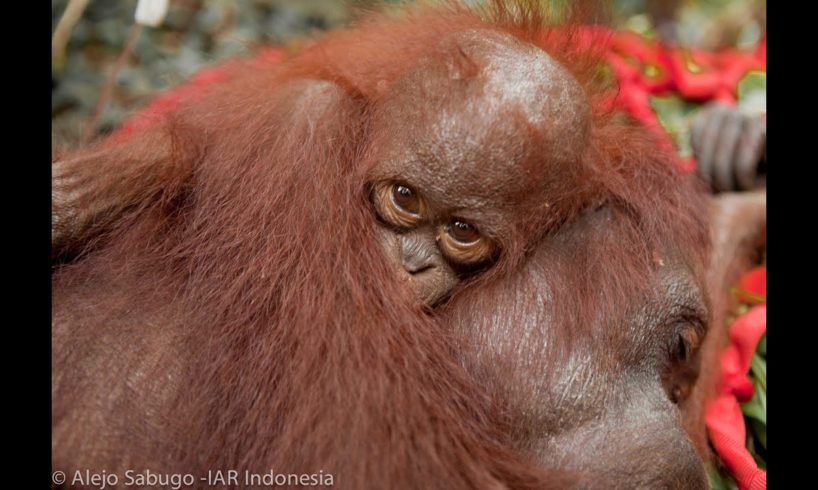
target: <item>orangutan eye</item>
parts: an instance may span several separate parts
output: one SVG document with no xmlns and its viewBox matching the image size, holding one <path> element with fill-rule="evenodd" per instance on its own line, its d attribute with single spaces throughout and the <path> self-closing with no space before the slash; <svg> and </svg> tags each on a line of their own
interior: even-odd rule
<svg viewBox="0 0 818 490">
<path fill-rule="evenodd" d="M 677 334 L 671 348 L 671 357 L 675 363 L 686 363 L 691 359 L 693 352 L 697 349 L 699 342 L 699 335 L 695 329 L 690 327 Z"/>
<path fill-rule="evenodd" d="M 408 212 L 414 214 L 418 214 L 420 210 L 420 202 L 414 191 L 407 186 L 400 184 L 394 184 L 392 188 L 392 200 L 395 205 Z"/>
<path fill-rule="evenodd" d="M 447 233 L 456 241 L 466 245 L 473 243 L 480 239 L 480 235 L 476 227 L 464 221 L 454 220 L 447 226 Z"/>
<path fill-rule="evenodd" d="M 668 363 L 662 378 L 671 403 L 678 404 L 688 398 L 699 374 L 699 366 L 695 359 L 700 346 L 702 333 L 700 329 L 686 322 L 682 322 L 678 326 L 667 347 Z"/>
<path fill-rule="evenodd" d="M 443 254 L 452 261 L 461 265 L 476 265 L 491 260 L 495 254 L 496 247 L 493 241 L 483 236 L 475 226 L 461 219 L 453 219 L 444 226 L 438 237 L 439 245 Z"/>
<path fill-rule="evenodd" d="M 425 214 L 425 204 L 417 192 L 407 184 L 391 182 L 382 182 L 374 185 L 372 198 L 375 208 L 381 218 L 388 224 L 402 228 L 411 228 L 418 225 L 422 221 Z"/>
<path fill-rule="evenodd" d="M 676 359 L 680 362 L 686 362 L 688 358 L 689 352 L 689 348 L 686 341 L 684 340 L 683 336 L 679 335 L 677 342 L 676 355 Z"/>
</svg>

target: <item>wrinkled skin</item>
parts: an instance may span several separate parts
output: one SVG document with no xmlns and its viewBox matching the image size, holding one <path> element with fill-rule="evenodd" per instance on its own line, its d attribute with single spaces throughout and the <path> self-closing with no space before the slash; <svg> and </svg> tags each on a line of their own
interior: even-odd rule
<svg viewBox="0 0 818 490">
<path fill-rule="evenodd" d="M 567 291 L 555 291 L 552 285 L 569 282 L 578 273 L 568 254 L 605 235 L 611 218 L 604 210 L 592 214 L 539 247 L 524 271 L 502 286 L 481 291 L 479 296 L 457 298 L 466 304 L 470 301 L 497 303 L 497 314 L 488 318 L 473 319 L 458 315 L 456 322 L 464 336 L 476 334 L 481 343 L 471 343 L 473 351 L 467 362 L 484 377 L 486 382 L 510 400 L 511 422 L 516 443 L 534 452 L 543 464 L 554 464 L 578 471 L 583 477 L 581 488 L 707 488 L 702 464 L 681 425 L 678 408 L 672 403 L 668 387 L 663 385 L 669 348 L 684 327 L 692 326 L 703 331 L 709 314 L 702 282 L 680 257 L 669 254 L 658 267 L 648 296 L 633 301 L 612 318 L 600 315 L 594 323 L 583 325 L 558 320 L 554 305 L 567 300 Z M 501 371 L 490 368 L 501 364 Z"/>
<path fill-rule="evenodd" d="M 704 107 L 694 118 L 691 129 L 691 142 L 697 162 L 697 171 L 704 181 L 709 183 L 715 192 L 745 191 L 764 187 L 766 179 L 766 118 L 742 113 L 738 108 L 718 103 L 711 103 Z"/>
<path fill-rule="evenodd" d="M 677 251 L 669 251 L 658 264 L 645 297 L 635 298 L 618 314 L 590 316 L 591 322 L 583 326 L 556 319 L 562 314 L 554 303 L 571 301 L 571 295 L 554 289 L 553 284 L 583 285 L 583 281 L 569 280 L 578 274 L 570 255 L 582 252 L 588 242 L 603 239 L 611 225 L 611 215 L 605 209 L 586 215 L 578 223 L 543 242 L 523 269 L 506 282 L 461 295 L 445 311 L 465 345 L 464 364 L 505 402 L 513 443 L 537 455 L 542 464 L 573 470 L 581 475 L 580 488 L 708 488 L 702 461 L 710 457 L 702 416 L 706 399 L 714 393 L 718 376 L 713 372 L 726 338 L 725 318 L 727 289 L 763 241 L 765 217 L 765 193 L 741 195 L 728 194 L 714 199 L 711 206 L 714 249 L 707 274 L 690 266 L 689 260 Z M 691 325 L 703 337 L 684 362 L 672 356 L 679 331 Z M 474 318 L 473 310 L 488 305 L 496 311 L 492 316 Z M 589 302 L 605 303 L 605 289 L 590 294 Z M 593 278 L 587 285 L 594 290 Z"/>
</svg>

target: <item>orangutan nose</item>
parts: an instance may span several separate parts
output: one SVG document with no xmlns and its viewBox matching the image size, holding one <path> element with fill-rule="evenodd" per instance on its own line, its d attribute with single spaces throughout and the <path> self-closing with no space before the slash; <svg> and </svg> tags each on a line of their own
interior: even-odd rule
<svg viewBox="0 0 818 490">
<path fill-rule="evenodd" d="M 424 241 L 413 235 L 402 235 L 400 238 L 400 255 L 402 264 L 406 271 L 412 274 L 417 274 L 435 266 L 435 257 L 433 252 L 429 248 L 429 244 L 424 243 Z"/>
</svg>

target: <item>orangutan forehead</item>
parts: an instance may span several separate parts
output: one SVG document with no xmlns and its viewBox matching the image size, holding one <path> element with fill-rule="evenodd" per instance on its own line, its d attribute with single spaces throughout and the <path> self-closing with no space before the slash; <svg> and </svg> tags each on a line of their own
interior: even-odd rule
<svg viewBox="0 0 818 490">
<path fill-rule="evenodd" d="M 657 290 L 658 296 L 656 302 L 662 306 L 656 310 L 663 315 L 666 321 L 681 319 L 706 324 L 710 314 L 703 283 L 691 267 L 681 256 L 669 255 L 655 259 L 658 266 L 658 286 Z"/>
<path fill-rule="evenodd" d="M 538 47 L 521 41 L 508 34 L 489 30 L 471 30 L 452 35 L 450 51 L 456 50 L 478 67 L 484 93 L 481 101 L 487 111 L 500 112 L 504 107 L 515 106 L 530 124 L 557 132 L 566 131 L 582 132 L 586 130 L 590 105 L 579 83 L 563 66 Z"/>
<path fill-rule="evenodd" d="M 386 169 L 449 200 L 460 199 L 455 205 L 471 206 L 487 200 L 501 206 L 504 201 L 511 204 L 557 178 L 566 167 L 576 164 L 587 145 L 589 130 L 589 106 L 581 86 L 567 71 L 541 49 L 524 43 L 509 35 L 489 30 L 473 30 L 455 34 L 441 42 L 437 53 L 424 60 L 392 88 L 382 107 L 382 154 Z"/>
</svg>

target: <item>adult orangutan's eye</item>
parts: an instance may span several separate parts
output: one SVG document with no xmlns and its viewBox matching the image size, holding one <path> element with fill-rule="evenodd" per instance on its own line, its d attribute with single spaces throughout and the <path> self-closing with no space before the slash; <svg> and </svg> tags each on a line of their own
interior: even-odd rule
<svg viewBox="0 0 818 490">
<path fill-rule="evenodd" d="M 696 358 L 701 342 L 701 331 L 693 325 L 681 323 L 673 334 L 667 347 L 668 363 L 663 379 L 670 401 L 676 405 L 688 398 L 698 376 L 699 372 L 699 364 Z"/>
<path fill-rule="evenodd" d="M 675 339 L 671 347 L 671 357 L 674 362 L 679 363 L 685 363 L 690 360 L 694 351 L 698 348 L 699 342 L 699 336 L 695 328 L 689 327 L 676 334 Z"/>
</svg>

